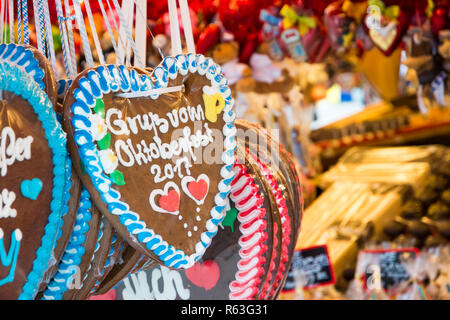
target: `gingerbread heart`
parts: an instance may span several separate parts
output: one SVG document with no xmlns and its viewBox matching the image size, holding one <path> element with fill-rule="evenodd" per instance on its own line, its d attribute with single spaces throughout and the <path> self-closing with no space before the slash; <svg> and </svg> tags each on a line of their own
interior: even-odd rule
<svg viewBox="0 0 450 320">
<path fill-rule="evenodd" d="M 64 126 L 68 134 L 70 152 L 83 182 L 91 193 L 98 208 L 110 221 L 119 234 L 127 240 L 137 250 L 172 268 L 189 268 L 200 258 L 217 233 L 218 225 L 223 219 L 225 202 L 233 175 L 232 169 L 235 159 L 234 151 L 236 147 L 234 122 L 233 101 L 230 90 L 219 66 L 210 59 L 200 55 L 188 54 L 165 58 L 159 67 L 155 68 L 151 77 L 136 69 L 110 65 L 85 70 L 73 82 L 64 101 Z M 204 195 L 206 182 L 208 191 Z"/>
<path fill-rule="evenodd" d="M 410 21 L 410 19 L 408 15 L 402 11 L 396 19 L 385 23 L 382 23 L 378 17 L 371 14 L 366 15 L 364 22 L 364 26 L 367 33 L 375 46 L 377 46 L 386 56 L 390 56 L 393 53 L 400 43 L 408 28 Z"/>
<path fill-rule="evenodd" d="M 51 100 L 43 88 L 45 74 L 40 65 L 46 59 L 42 55 L 36 60 L 39 53 L 22 46 L 10 44 L 0 46 L 0 90 L 1 94 L 0 107 L 0 185 L 1 195 L 0 208 L 0 299 L 34 299 L 46 271 L 51 263 L 64 209 L 64 196 L 66 184 L 66 138 L 56 117 Z"/>
</svg>

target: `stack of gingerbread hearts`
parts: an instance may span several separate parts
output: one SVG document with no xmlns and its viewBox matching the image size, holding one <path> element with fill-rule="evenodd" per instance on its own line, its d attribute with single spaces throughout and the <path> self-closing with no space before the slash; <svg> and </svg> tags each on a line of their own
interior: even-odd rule
<svg viewBox="0 0 450 320">
<path fill-rule="evenodd" d="M 155 266 L 183 270 L 189 275 L 210 259 L 209 252 L 230 253 L 235 255 L 228 273 L 238 275 L 229 283 L 233 298 L 274 298 L 283 281 L 298 228 L 301 205 L 297 177 L 285 152 L 265 153 L 251 151 L 254 146 L 237 139 L 231 92 L 219 66 L 204 56 L 191 54 L 168 57 L 154 70 L 112 65 L 100 66 L 83 71 L 73 81 L 57 86 L 49 63 L 39 51 L 24 45 L 9 44 L 0 46 L 0 126 L 1 130 L 0 151 L 0 241 L 0 297 L 4 299 L 83 299 L 108 291 L 129 274 Z M 270 142 L 270 138 L 248 123 L 241 123 L 242 127 Z M 283 163 L 276 170 L 270 166 L 272 161 Z M 238 155 L 242 156 L 242 162 L 236 161 Z M 234 236 L 226 237 L 230 229 Z"/>
<path fill-rule="evenodd" d="M 284 283 L 286 274 L 289 269 L 294 247 L 296 243 L 302 215 L 303 203 L 298 174 L 290 154 L 263 128 L 243 120 L 237 120 L 237 161 L 233 168 L 235 175 L 231 183 L 231 189 L 226 208 L 226 216 L 220 225 L 218 233 L 201 259 L 193 267 L 183 270 L 172 270 L 161 265 L 143 264 L 139 261 L 130 271 L 130 275 L 118 284 L 114 292 L 117 299 L 134 300 L 140 299 L 175 300 L 202 300 L 213 299 L 226 300 L 275 299 Z"/>
</svg>

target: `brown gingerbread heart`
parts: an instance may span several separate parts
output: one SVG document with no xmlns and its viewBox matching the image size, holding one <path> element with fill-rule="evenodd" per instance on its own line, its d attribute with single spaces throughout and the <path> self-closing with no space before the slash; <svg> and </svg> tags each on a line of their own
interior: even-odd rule
<svg viewBox="0 0 450 320">
<path fill-rule="evenodd" d="M 233 99 L 221 70 L 211 59 L 198 55 L 189 54 L 165 58 L 161 65 L 153 70 L 152 77 L 125 66 L 102 66 L 84 71 L 73 82 L 64 101 L 64 126 L 68 134 L 69 148 L 78 172 L 84 184 L 89 190 L 97 206 L 110 221 L 119 234 L 123 237 L 138 251 L 172 268 L 186 268 L 193 265 L 202 255 L 217 232 L 217 227 L 224 217 L 225 200 L 229 192 L 235 155 Z M 182 91 L 169 92 L 174 89 Z"/>
</svg>

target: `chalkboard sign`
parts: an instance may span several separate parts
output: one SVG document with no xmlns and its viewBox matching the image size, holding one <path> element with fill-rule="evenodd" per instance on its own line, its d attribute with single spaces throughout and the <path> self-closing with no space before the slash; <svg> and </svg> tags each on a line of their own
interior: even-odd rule
<svg viewBox="0 0 450 320">
<path fill-rule="evenodd" d="M 306 283 L 303 289 L 311 289 L 322 286 L 335 284 L 335 276 L 326 245 L 321 246 L 319 246 L 296 250 L 294 254 L 291 267 L 283 291 L 290 291 L 295 290 L 295 272 L 301 271 L 305 277 Z"/>
<path fill-rule="evenodd" d="M 402 282 L 410 280 L 410 275 L 403 265 L 406 261 L 414 260 L 418 253 L 418 249 L 414 248 L 409 248 L 405 249 L 370 250 L 361 251 L 359 258 L 359 263 L 363 263 L 364 273 L 363 277 L 364 283 L 364 287 L 367 289 L 375 289 L 379 286 L 386 290 L 396 286 Z"/>
</svg>

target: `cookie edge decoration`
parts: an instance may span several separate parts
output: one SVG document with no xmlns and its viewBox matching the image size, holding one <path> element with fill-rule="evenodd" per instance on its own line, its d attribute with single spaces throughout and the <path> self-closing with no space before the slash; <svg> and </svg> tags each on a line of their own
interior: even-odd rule
<svg viewBox="0 0 450 320">
<path fill-rule="evenodd" d="M 65 251 L 58 266 L 58 270 L 49 283 L 43 295 L 42 300 L 61 300 L 64 294 L 68 289 L 69 280 L 73 277 L 77 267 L 78 267 L 85 252 L 84 249 L 85 237 L 89 229 L 89 222 L 92 218 L 91 209 L 93 205 L 88 191 L 83 187 L 79 201 L 80 203 L 76 214 L 77 216 L 75 224 Z"/>
<path fill-rule="evenodd" d="M 10 43 L 11 44 L 0 44 L 0 60 L 5 62 L 11 65 L 14 65 L 32 77 L 42 90 L 45 90 L 45 86 L 44 79 L 45 73 L 43 69 L 39 66 L 39 61 L 34 57 L 34 53 L 28 48 L 24 46 Z"/>
<path fill-rule="evenodd" d="M 259 286 L 261 283 L 261 277 L 264 272 L 263 266 L 265 262 L 263 255 L 268 249 L 266 242 L 268 238 L 267 231 L 267 223 L 261 217 L 267 214 L 263 204 L 263 196 L 259 193 L 259 189 L 253 181 L 253 177 L 247 173 L 246 165 L 236 164 L 234 170 L 236 174 L 231 184 L 231 191 L 230 198 L 235 204 L 238 214 L 237 218 L 240 223 L 240 230 L 242 234 L 239 240 L 240 249 L 239 254 L 241 258 L 238 263 L 238 270 L 233 281 L 229 285 L 230 292 L 229 295 L 230 300 L 254 299 L 259 291 Z M 245 277 L 251 274 L 251 270 L 257 270 L 251 277 Z M 255 244 L 252 240 L 259 235 L 259 239 Z M 244 189 L 250 186 L 250 192 L 245 193 Z M 257 264 L 251 263 L 257 257 Z M 260 250 L 255 250 L 256 246 Z M 256 229 L 255 225 L 259 226 Z"/>
<path fill-rule="evenodd" d="M 53 107 L 47 95 L 33 78 L 17 65 L 4 61 L 0 60 L 0 90 L 11 92 L 27 100 L 30 105 L 38 116 L 45 134 L 49 147 L 52 151 L 53 155 L 53 179 L 52 200 L 50 206 L 51 210 L 42 240 L 39 248 L 36 252 L 36 257 L 33 263 L 33 266 L 22 289 L 22 292 L 18 298 L 20 300 L 32 300 L 37 293 L 40 281 L 41 281 L 51 259 L 55 239 L 57 235 L 63 204 L 65 180 L 65 165 L 67 152 L 66 145 L 66 136 L 57 120 Z"/>
<path fill-rule="evenodd" d="M 198 261 L 217 233 L 219 224 L 225 216 L 224 211 L 234 173 L 232 169 L 235 162 L 235 150 L 237 145 L 235 138 L 236 129 L 234 123 L 236 115 L 233 111 L 234 101 L 226 78 L 222 73 L 221 67 L 202 55 L 187 54 L 164 58 L 160 65 L 154 69 L 152 76 L 153 80 L 148 76 L 139 74 L 134 70 L 129 70 L 124 66 L 116 66 L 112 65 L 100 66 L 81 77 L 73 94 L 75 100 L 70 107 L 73 116 L 71 121 L 74 131 L 74 141 L 78 147 L 81 161 L 89 164 L 87 171 L 95 188 L 99 193 L 111 214 L 119 216 L 121 224 L 125 226 L 131 236 L 137 236 L 138 242 L 142 243 L 169 267 L 178 268 L 188 268 Z M 111 188 L 112 182 L 110 178 L 105 175 L 99 156 L 99 150 L 96 146 L 88 128 L 91 124 L 90 118 L 97 99 L 102 98 L 104 94 L 112 92 L 138 92 L 167 87 L 169 79 L 174 79 L 180 75 L 184 76 L 189 73 L 197 73 L 211 81 L 212 86 L 217 87 L 225 100 L 225 106 L 223 110 L 223 119 L 225 123 L 222 131 L 224 135 L 224 152 L 222 156 L 223 166 L 220 172 L 221 178 L 218 184 L 219 193 L 215 197 L 215 205 L 210 213 L 211 217 L 206 224 L 206 231 L 201 234 L 201 239 L 195 246 L 195 253 L 188 257 L 182 250 L 176 249 L 152 230 L 148 229 L 137 213 L 131 211 L 128 204 L 120 200 L 121 195 L 118 191 Z M 151 94 L 150 98 L 157 99 L 160 94 Z"/>
</svg>

